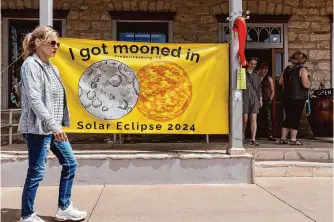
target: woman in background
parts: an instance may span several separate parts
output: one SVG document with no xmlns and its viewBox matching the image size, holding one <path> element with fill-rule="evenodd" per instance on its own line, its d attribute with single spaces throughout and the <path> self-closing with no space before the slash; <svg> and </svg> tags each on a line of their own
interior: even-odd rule
<svg viewBox="0 0 334 222">
<path fill-rule="evenodd" d="M 310 86 L 310 82 L 307 70 L 304 66 L 308 56 L 301 52 L 296 52 L 290 58 L 292 65 L 287 66 L 282 75 L 281 75 L 278 83 L 284 86 L 283 95 L 283 106 L 285 111 L 286 117 L 283 123 L 281 139 L 280 138 L 279 144 L 287 144 L 286 137 L 289 130 L 290 130 L 290 145 L 302 145 L 304 144 L 296 139 L 302 114 L 306 101 L 308 97 L 308 89 Z"/>
</svg>

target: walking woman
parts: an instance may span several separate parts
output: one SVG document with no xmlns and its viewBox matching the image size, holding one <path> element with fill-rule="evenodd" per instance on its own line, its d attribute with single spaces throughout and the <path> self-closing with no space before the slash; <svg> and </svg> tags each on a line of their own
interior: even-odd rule
<svg viewBox="0 0 334 222">
<path fill-rule="evenodd" d="M 304 65 L 308 57 L 303 53 L 295 52 L 290 59 L 292 63 L 292 65 L 286 67 L 282 75 L 280 76 L 279 83 L 284 86 L 283 97 L 283 104 L 286 116 L 286 118 L 283 123 L 281 139 L 280 138 L 279 144 L 288 144 L 286 137 L 289 130 L 290 130 L 290 145 L 304 145 L 296 139 L 302 114 L 308 95 L 308 89 L 310 86 L 310 81 L 308 75 L 307 70 Z"/>
<path fill-rule="evenodd" d="M 76 221 L 83 220 L 86 216 L 86 212 L 80 211 L 74 207 L 70 201 L 73 181 L 75 174 L 77 163 L 73 153 L 72 148 L 62 127 L 69 126 L 69 113 L 67 105 L 65 89 L 61 81 L 57 68 L 50 63 L 49 59 L 55 56 L 56 52 L 59 47 L 57 32 L 48 26 L 39 26 L 33 32 L 26 35 L 23 41 L 24 58 L 25 60 L 21 68 L 22 87 L 21 91 L 22 111 L 18 130 L 27 144 L 29 160 L 29 165 L 22 195 L 22 205 L 20 222 L 40 222 L 44 221 L 34 213 L 34 202 L 39 184 L 43 180 L 49 149 L 53 152 L 62 166 L 59 189 L 58 206 L 55 217 L 59 221 L 71 220 Z"/>
</svg>

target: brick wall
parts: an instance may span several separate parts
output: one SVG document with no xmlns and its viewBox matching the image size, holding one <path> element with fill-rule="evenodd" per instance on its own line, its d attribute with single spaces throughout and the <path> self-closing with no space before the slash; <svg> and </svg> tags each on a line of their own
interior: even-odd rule
<svg viewBox="0 0 334 222">
<path fill-rule="evenodd" d="M 126 0 L 58 0 L 54 2 L 54 9 L 69 9 L 67 21 L 67 37 L 110 40 L 112 35 L 112 19 L 107 10 L 129 11 L 155 11 L 157 12 L 168 11 L 176 12 L 176 17 L 174 23 L 174 42 L 217 42 L 217 22 L 215 15 L 221 13 L 228 13 L 228 0 L 193 0 L 189 1 L 177 0 L 153 0 L 149 1 L 135 0 L 130 1 Z M 309 60 L 306 65 L 312 77 L 312 88 L 319 88 L 319 81 L 325 82 L 325 86 L 330 87 L 331 74 L 330 47 L 331 32 L 330 31 L 330 21 L 327 15 L 333 13 L 333 0 L 261 0 L 259 1 L 243 1 L 243 8 L 257 14 L 282 15 L 280 14 L 292 15 L 288 24 L 289 30 L 288 36 L 289 42 L 289 55 L 298 50 L 305 52 L 309 56 Z M 3 9 L 19 9 L 23 8 L 32 9 L 37 9 L 39 6 L 39 0 L 2 0 L 1 5 Z"/>
</svg>

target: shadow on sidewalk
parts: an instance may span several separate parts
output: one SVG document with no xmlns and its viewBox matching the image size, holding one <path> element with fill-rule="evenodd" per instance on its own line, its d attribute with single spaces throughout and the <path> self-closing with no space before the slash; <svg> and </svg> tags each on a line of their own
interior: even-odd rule
<svg viewBox="0 0 334 222">
<path fill-rule="evenodd" d="M 21 209 L 16 209 L 5 208 L 1 209 L 1 221 L 4 222 L 19 222 L 20 220 Z M 55 222 L 56 220 L 55 221 L 54 217 L 49 216 L 45 216 L 39 215 L 41 218 L 47 222 Z"/>
</svg>

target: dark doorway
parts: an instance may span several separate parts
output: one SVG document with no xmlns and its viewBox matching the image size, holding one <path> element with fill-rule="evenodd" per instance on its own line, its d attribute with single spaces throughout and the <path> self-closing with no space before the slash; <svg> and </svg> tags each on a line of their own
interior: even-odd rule
<svg viewBox="0 0 334 222">
<path fill-rule="evenodd" d="M 275 94 L 273 99 L 272 112 L 272 125 L 273 133 L 274 137 L 280 137 L 281 131 L 281 126 L 283 119 L 283 110 L 281 98 L 282 91 L 282 87 L 278 83 L 279 77 L 283 69 L 283 49 L 246 49 L 246 57 L 254 57 L 258 58 L 258 63 L 257 70 L 261 63 L 267 63 L 269 67 L 268 73 L 272 78 L 274 82 L 274 86 Z M 263 111 L 261 108 L 258 118 L 257 137 L 262 137 L 266 138 L 268 133 L 267 123 L 264 117 Z M 248 126 L 246 130 L 246 137 L 250 137 L 250 128 L 248 122 Z"/>
</svg>

